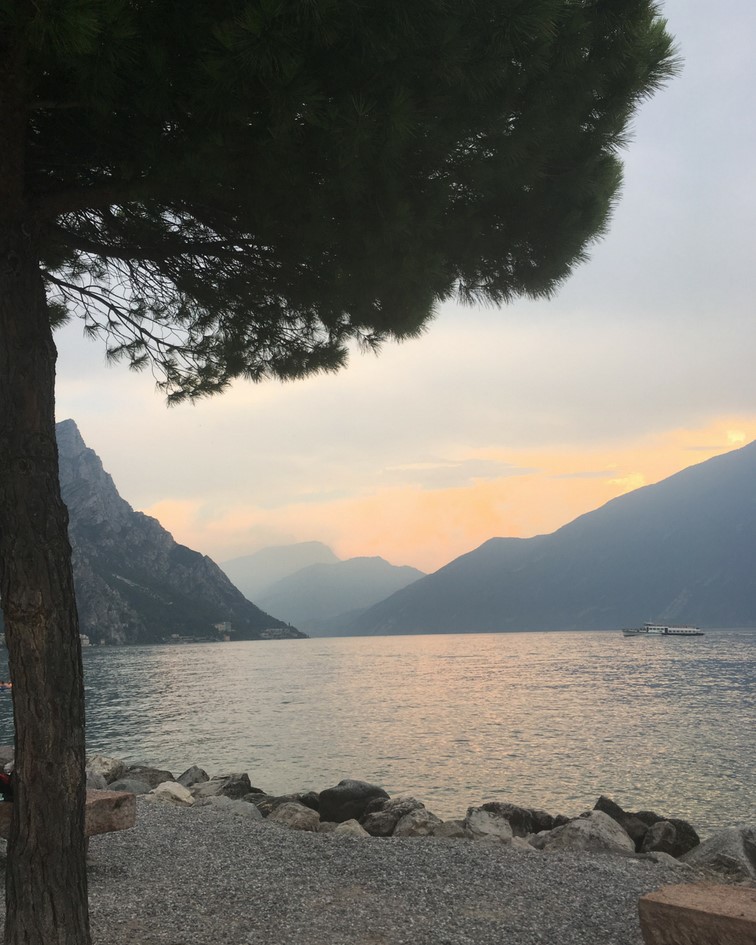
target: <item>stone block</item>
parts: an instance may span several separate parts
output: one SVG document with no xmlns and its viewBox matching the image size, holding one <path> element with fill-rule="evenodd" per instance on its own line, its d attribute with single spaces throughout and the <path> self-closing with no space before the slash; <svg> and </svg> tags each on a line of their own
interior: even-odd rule
<svg viewBox="0 0 756 945">
<path fill-rule="evenodd" d="M 125 829 L 135 826 L 136 820 L 136 795 L 124 792 L 88 790 L 87 795 L 85 813 L 85 835 L 88 836 Z"/>
<path fill-rule="evenodd" d="M 712 945 L 717 942 L 732 945 L 754 945 L 756 941 L 756 888 L 702 883 L 666 886 L 639 899 L 640 924 L 645 945 Z"/>
<path fill-rule="evenodd" d="M 85 835 L 88 836 L 130 828 L 134 826 L 136 821 L 136 800 L 134 795 L 122 792 L 94 790 L 88 790 L 85 811 Z M 0 803 L 0 836 L 7 839 L 10 828 L 10 822 L 13 809 L 13 803 Z"/>
</svg>

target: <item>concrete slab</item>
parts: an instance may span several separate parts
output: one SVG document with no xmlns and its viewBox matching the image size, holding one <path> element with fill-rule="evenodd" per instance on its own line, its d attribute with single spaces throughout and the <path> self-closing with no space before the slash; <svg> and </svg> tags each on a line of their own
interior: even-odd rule
<svg viewBox="0 0 756 945">
<path fill-rule="evenodd" d="M 646 945 L 733 945 L 756 945 L 756 887 L 732 886 L 702 883 L 666 886 L 639 899 L 639 911 L 642 934 Z"/>
</svg>

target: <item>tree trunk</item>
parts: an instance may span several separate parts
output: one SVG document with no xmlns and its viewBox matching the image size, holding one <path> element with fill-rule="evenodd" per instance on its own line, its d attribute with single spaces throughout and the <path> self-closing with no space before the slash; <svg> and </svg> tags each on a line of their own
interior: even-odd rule
<svg viewBox="0 0 756 945">
<path fill-rule="evenodd" d="M 21 215 L 0 207 L 0 588 L 13 691 L 15 727 L 15 797 L 6 868 L 5 945 L 89 945 L 84 827 L 85 777 L 84 702 L 80 641 L 72 575 L 67 512 L 60 495 L 54 409 L 55 351 L 33 234 Z"/>
</svg>

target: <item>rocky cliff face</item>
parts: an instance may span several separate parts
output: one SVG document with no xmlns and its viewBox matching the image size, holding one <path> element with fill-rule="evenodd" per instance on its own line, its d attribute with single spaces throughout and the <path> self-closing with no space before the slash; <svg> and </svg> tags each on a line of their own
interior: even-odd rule
<svg viewBox="0 0 756 945">
<path fill-rule="evenodd" d="M 157 520 L 134 510 L 120 495 L 95 452 L 87 447 L 72 419 L 57 424 L 62 496 L 69 510 L 76 591 L 81 629 L 94 642 L 119 643 L 150 643 L 178 637 L 193 639 L 256 639 L 274 636 L 297 637 L 305 636 L 250 603 L 211 559 L 175 542 Z"/>
</svg>

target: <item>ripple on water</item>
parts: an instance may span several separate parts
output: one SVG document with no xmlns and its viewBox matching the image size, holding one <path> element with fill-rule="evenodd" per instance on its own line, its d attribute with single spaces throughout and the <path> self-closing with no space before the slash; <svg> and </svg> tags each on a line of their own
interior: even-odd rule
<svg viewBox="0 0 756 945">
<path fill-rule="evenodd" d="M 392 793 L 413 793 L 443 817 L 459 816 L 469 804 L 497 798 L 572 814 L 592 805 L 599 793 L 607 793 L 627 808 L 652 808 L 689 819 L 703 831 L 752 818 L 756 803 L 756 739 L 756 631 L 721 631 L 696 640 L 627 640 L 619 634 L 596 632 L 343 638 L 184 646 L 93 648 L 84 650 L 89 748 L 172 769 L 177 774 L 195 762 L 210 771 L 247 770 L 252 780 L 274 794 L 307 787 L 320 790 L 347 776 L 379 781 Z M 12 741 L 11 699 L 0 700 L 0 743 Z"/>
</svg>

